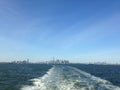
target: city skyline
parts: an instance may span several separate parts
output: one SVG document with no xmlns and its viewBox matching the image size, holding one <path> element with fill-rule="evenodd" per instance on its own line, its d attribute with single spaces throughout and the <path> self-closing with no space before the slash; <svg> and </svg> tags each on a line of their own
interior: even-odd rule
<svg viewBox="0 0 120 90">
<path fill-rule="evenodd" d="M 119 22 L 120 24 L 120 1 L 118 0 L 112 1 L 114 0 L 86 0 L 82 1 L 76 0 L 38 0 L 33 1 L 27 0 L 0 0 L 0 62 L 7 61 L 19 60 L 27 58 L 29 58 L 35 62 L 46 60 L 50 60 L 53 56 L 56 58 L 60 58 L 70 60 L 70 62 L 100 62 L 98 61 L 105 62 L 103 61 L 110 63 L 120 62 L 120 27 Z"/>
</svg>

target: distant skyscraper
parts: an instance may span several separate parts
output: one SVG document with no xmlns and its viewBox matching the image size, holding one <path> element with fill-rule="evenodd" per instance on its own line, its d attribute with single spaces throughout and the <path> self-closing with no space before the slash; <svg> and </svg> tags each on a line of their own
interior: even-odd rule
<svg viewBox="0 0 120 90">
<path fill-rule="evenodd" d="M 27 59 L 27 63 L 29 63 L 29 59 Z"/>
</svg>

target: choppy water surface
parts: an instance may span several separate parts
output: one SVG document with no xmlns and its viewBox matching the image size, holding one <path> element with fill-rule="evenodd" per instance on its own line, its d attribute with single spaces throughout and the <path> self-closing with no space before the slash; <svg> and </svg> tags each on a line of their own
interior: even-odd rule
<svg viewBox="0 0 120 90">
<path fill-rule="evenodd" d="M 46 65 L 42 64 L 44 65 L 36 64 L 0 64 L 0 90 L 20 90 L 21 86 L 24 85 L 30 85 L 33 83 L 29 80 L 31 79 L 43 76 L 48 70 L 49 69 L 53 66 L 49 65 Z"/>
<path fill-rule="evenodd" d="M 33 85 L 26 85 L 22 86 L 21 90 L 120 90 L 120 88 L 117 86 L 112 85 L 110 82 L 99 78 L 91 75 L 79 69 L 72 67 L 68 66 L 56 65 L 58 66 L 53 66 L 44 76 L 32 79 L 29 81 L 32 81 Z"/>
<path fill-rule="evenodd" d="M 55 65 L 55 66 L 43 64 L 0 64 L 0 90 L 120 90 L 120 66 L 114 65 L 88 65 L 80 64 L 64 65 Z M 100 79 L 101 77 L 103 79 Z M 99 76 L 100 78 L 98 78 Z"/>
</svg>

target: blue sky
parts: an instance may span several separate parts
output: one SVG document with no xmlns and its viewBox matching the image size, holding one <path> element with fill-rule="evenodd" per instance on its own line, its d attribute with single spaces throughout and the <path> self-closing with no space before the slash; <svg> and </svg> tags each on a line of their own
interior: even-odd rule
<svg viewBox="0 0 120 90">
<path fill-rule="evenodd" d="M 65 59 L 69 59 L 72 62 L 90 62 L 105 61 L 111 63 L 113 63 L 120 62 L 120 1 L 118 0 L 0 0 L 0 61 L 5 61 L 20 60 L 28 58 L 30 58 L 30 60 L 34 62 L 51 59 L 54 55 L 55 58 Z"/>
</svg>

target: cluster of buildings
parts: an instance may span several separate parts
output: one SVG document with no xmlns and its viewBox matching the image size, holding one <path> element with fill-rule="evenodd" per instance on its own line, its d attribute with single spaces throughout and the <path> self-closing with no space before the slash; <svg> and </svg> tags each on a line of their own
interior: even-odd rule
<svg viewBox="0 0 120 90">
<path fill-rule="evenodd" d="M 28 64 L 29 63 L 29 59 L 21 61 L 14 61 L 10 63 L 22 64 Z"/>
<path fill-rule="evenodd" d="M 47 61 L 43 62 L 39 62 L 42 64 L 69 64 L 69 61 L 67 60 L 62 60 L 58 59 L 56 60 Z"/>
<path fill-rule="evenodd" d="M 53 60 L 41 62 L 37 63 L 39 64 L 69 64 L 69 61 L 68 60 L 64 60 L 56 59 L 57 60 Z M 19 61 L 14 61 L 10 63 L 21 64 L 26 64 L 30 63 L 29 60 L 30 59 L 25 59 L 27 60 Z"/>
</svg>

